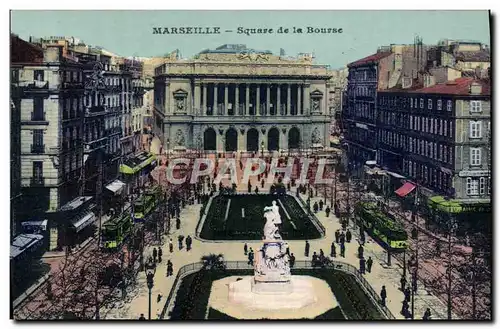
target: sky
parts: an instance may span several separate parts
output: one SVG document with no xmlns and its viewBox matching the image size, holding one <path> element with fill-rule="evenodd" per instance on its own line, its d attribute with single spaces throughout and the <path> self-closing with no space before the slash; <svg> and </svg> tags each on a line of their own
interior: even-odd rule
<svg viewBox="0 0 500 329">
<path fill-rule="evenodd" d="M 394 44 L 412 44 L 415 36 L 420 36 L 425 44 L 434 44 L 441 39 L 461 39 L 478 41 L 490 45 L 489 11 L 271 11 L 117 11 L 52 11 L 16 10 L 11 12 L 11 31 L 27 41 L 30 36 L 40 37 L 57 36 L 72 36 L 94 46 L 100 46 L 117 55 L 147 57 L 160 56 L 179 48 L 182 57 L 190 57 L 205 49 L 213 49 L 224 44 L 246 44 L 248 48 L 271 51 L 275 54 L 279 54 L 281 48 L 285 50 L 287 56 L 294 56 L 300 53 L 314 53 L 316 63 L 329 65 L 333 68 L 341 68 L 349 63 L 374 53 L 380 46 Z M 153 34 L 153 27 L 221 27 L 222 34 L 189 35 Z M 322 28 L 342 28 L 342 33 L 333 34 L 297 33 L 280 34 L 276 32 L 279 27 L 291 29 L 295 26 L 306 32 L 307 27 Z M 263 28 L 274 29 L 272 34 L 245 35 L 236 33 L 238 26 L 246 29 Z M 223 32 L 230 29 L 235 32 Z"/>
</svg>

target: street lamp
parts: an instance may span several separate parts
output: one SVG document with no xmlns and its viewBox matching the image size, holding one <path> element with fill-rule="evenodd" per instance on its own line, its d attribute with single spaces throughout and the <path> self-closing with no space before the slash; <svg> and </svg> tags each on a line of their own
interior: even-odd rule
<svg viewBox="0 0 500 329">
<path fill-rule="evenodd" d="M 415 319 L 414 313 L 415 311 L 414 306 L 415 289 L 417 281 L 418 259 L 417 261 L 416 255 L 410 259 L 409 264 L 408 264 L 411 270 L 412 275 L 411 288 L 411 316 L 412 320 Z"/>
<path fill-rule="evenodd" d="M 263 142 L 262 140 L 261 145 L 262 158 L 264 158 L 264 140 Z"/>
<path fill-rule="evenodd" d="M 149 303 L 148 316 L 148 320 L 151 320 L 151 303 L 152 289 L 154 285 L 154 277 L 156 269 L 156 264 L 150 259 L 146 265 L 145 268 L 147 282 L 147 286 L 149 291 Z"/>
</svg>

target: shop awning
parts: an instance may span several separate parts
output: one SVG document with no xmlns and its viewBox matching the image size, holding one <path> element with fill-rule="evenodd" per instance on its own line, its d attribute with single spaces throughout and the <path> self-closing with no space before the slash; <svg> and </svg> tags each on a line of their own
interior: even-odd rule
<svg viewBox="0 0 500 329">
<path fill-rule="evenodd" d="M 113 182 L 106 186 L 106 188 L 115 194 L 120 194 L 126 184 L 119 180 L 114 180 Z"/>
<path fill-rule="evenodd" d="M 72 220 L 72 224 L 77 232 L 81 231 L 82 230 L 86 227 L 94 222 L 95 222 L 96 218 L 95 214 L 91 211 L 88 211 L 79 216 Z"/>
<path fill-rule="evenodd" d="M 135 174 L 148 165 L 152 163 L 156 160 L 156 157 L 153 153 L 143 152 L 138 155 L 126 160 L 123 164 L 120 165 L 120 172 L 126 174 Z"/>
<path fill-rule="evenodd" d="M 395 193 L 401 197 L 404 197 L 415 189 L 416 187 L 415 185 L 409 182 L 406 182 L 406 183 L 396 190 Z"/>
<path fill-rule="evenodd" d="M 21 234 L 16 236 L 12 242 L 10 246 L 10 258 L 11 260 L 20 258 L 23 254 L 29 251 L 35 250 L 37 248 L 42 245 L 43 235 L 37 234 Z"/>
</svg>

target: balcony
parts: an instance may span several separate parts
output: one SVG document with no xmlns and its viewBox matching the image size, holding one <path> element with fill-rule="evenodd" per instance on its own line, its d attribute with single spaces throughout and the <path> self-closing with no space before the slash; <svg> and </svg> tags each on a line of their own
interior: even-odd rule
<svg viewBox="0 0 500 329">
<path fill-rule="evenodd" d="M 41 90 L 48 89 L 49 85 L 48 81 L 41 81 L 35 80 L 33 81 L 20 81 L 18 84 L 19 87 L 24 89 L 27 90 Z"/>
<path fill-rule="evenodd" d="M 45 153 L 45 146 L 44 144 L 40 145 L 36 144 L 35 145 L 31 145 L 31 153 L 36 154 L 41 154 Z"/>
<path fill-rule="evenodd" d="M 87 107 L 85 110 L 85 117 L 93 117 L 101 115 L 104 115 L 106 112 L 106 107 L 104 106 L 95 106 L 91 107 Z"/>
<path fill-rule="evenodd" d="M 44 177 L 38 176 L 34 177 L 31 177 L 30 181 L 30 185 L 36 187 L 44 186 Z"/>
<path fill-rule="evenodd" d="M 107 136 L 96 140 L 94 140 L 90 142 L 86 142 L 84 148 L 84 153 L 88 154 L 98 149 L 105 148 L 107 144 Z"/>
</svg>

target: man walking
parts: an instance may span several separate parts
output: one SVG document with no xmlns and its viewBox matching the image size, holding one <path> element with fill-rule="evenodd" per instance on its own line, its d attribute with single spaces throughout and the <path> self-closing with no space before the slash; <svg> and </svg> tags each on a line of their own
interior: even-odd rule
<svg viewBox="0 0 500 329">
<path fill-rule="evenodd" d="M 404 292 L 407 281 L 405 276 L 403 274 L 400 280 L 400 289 L 403 293 Z"/>
<path fill-rule="evenodd" d="M 247 255 L 248 253 L 248 247 L 246 242 L 244 245 L 244 255 Z"/>
<path fill-rule="evenodd" d="M 373 264 L 373 259 L 372 261 L 371 255 L 366 262 L 367 268 L 368 273 L 371 273 L 371 269 Z"/>
<path fill-rule="evenodd" d="M 158 263 L 161 263 L 162 261 L 162 250 L 161 246 L 158 250 Z"/>
<path fill-rule="evenodd" d="M 289 258 L 290 269 L 291 268 L 293 268 L 295 263 L 295 257 L 293 253 L 292 252 Z"/>
<path fill-rule="evenodd" d="M 349 244 L 352 238 L 352 235 L 349 229 L 347 229 L 346 236 L 346 240 Z"/>
<path fill-rule="evenodd" d="M 167 262 L 167 277 L 171 276 L 172 274 L 173 276 L 173 265 L 171 261 L 169 259 Z"/>
<path fill-rule="evenodd" d="M 364 249 L 362 245 L 359 245 L 358 250 L 358 258 L 361 258 L 359 259 L 363 258 Z"/>
<path fill-rule="evenodd" d="M 361 258 L 359 262 L 360 262 L 360 274 L 365 274 L 365 264 L 366 262 L 364 258 Z"/>
<path fill-rule="evenodd" d="M 192 238 L 188 235 L 186 239 L 186 243 L 187 251 L 190 251 L 191 250 L 192 242 Z"/>
<path fill-rule="evenodd" d="M 331 257 L 336 257 L 336 249 L 335 242 L 332 242 L 331 245 Z"/>
<path fill-rule="evenodd" d="M 335 242 L 338 243 L 339 243 L 340 233 L 341 232 L 337 229 L 335 232 Z"/>
<path fill-rule="evenodd" d="M 345 243 L 346 238 L 345 237 L 345 233 L 342 231 L 340 234 L 339 241 L 340 239 L 340 243 Z"/>
<path fill-rule="evenodd" d="M 249 265 L 253 265 L 254 259 L 254 253 L 252 248 L 250 248 L 250 251 L 248 255 L 248 263 Z"/>
<path fill-rule="evenodd" d="M 380 293 L 381 301 L 382 306 L 385 306 L 386 305 L 386 301 L 387 295 L 385 284 L 384 287 L 383 285 Z"/>
<path fill-rule="evenodd" d="M 345 244 L 343 243 L 340 244 L 341 257 L 345 258 L 345 249 L 346 251 L 345 247 Z"/>
<path fill-rule="evenodd" d="M 180 251 L 183 248 L 183 244 L 184 236 L 180 235 L 179 237 L 178 235 L 178 245 Z"/>
<path fill-rule="evenodd" d="M 308 241 L 306 239 L 305 248 L 305 256 L 308 257 L 309 257 L 310 245 Z"/>
<path fill-rule="evenodd" d="M 409 302 L 411 297 L 411 293 L 410 288 L 408 285 L 404 291 L 405 301 Z"/>
<path fill-rule="evenodd" d="M 331 210 L 329 206 L 327 206 L 325 210 L 326 216 L 328 219 Z"/>
<path fill-rule="evenodd" d="M 171 254 L 173 251 L 173 242 L 171 238 L 169 240 L 169 250 Z"/>
<path fill-rule="evenodd" d="M 323 209 L 324 203 L 322 199 L 319 201 L 319 211 L 322 211 Z"/>
<path fill-rule="evenodd" d="M 318 204 L 316 201 L 313 206 L 313 210 L 315 214 L 316 213 L 318 212 Z"/>
<path fill-rule="evenodd" d="M 153 259 L 154 263 L 156 263 L 157 255 L 157 251 L 156 246 L 153 250 Z"/>
</svg>

